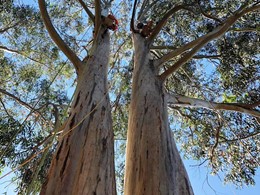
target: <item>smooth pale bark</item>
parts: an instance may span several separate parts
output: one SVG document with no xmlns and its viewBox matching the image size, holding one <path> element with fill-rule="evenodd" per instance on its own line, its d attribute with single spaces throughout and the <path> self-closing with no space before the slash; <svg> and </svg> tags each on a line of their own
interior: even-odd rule
<svg viewBox="0 0 260 195">
<path fill-rule="evenodd" d="M 158 69 L 154 66 L 153 61 L 149 59 L 149 46 L 146 42 L 145 39 L 138 34 L 134 34 L 133 37 L 134 41 L 135 55 L 132 92 L 132 96 L 130 110 L 127 139 L 126 158 L 125 187 L 125 195 L 191 195 L 193 192 L 184 166 L 169 128 L 167 110 L 167 102 L 165 99 L 163 88 L 163 81 L 160 80 L 158 76 Z"/>
<path fill-rule="evenodd" d="M 171 106 L 190 107 L 204 108 L 214 110 L 225 110 L 234 111 L 242 113 L 247 114 L 260 118 L 260 112 L 256 111 L 258 110 L 253 110 L 253 108 L 258 106 L 260 103 L 258 102 L 251 104 L 230 103 L 220 103 L 212 102 L 194 98 L 192 98 L 176 94 L 166 94 L 167 101 Z"/>
<path fill-rule="evenodd" d="M 63 137 L 53 158 L 46 182 L 43 186 L 41 194 L 52 195 L 82 195 L 100 195 L 107 194 L 112 195 L 116 194 L 114 168 L 114 154 L 113 137 L 111 111 L 108 94 L 107 71 L 109 56 L 109 33 L 100 33 L 97 43 L 86 62 L 82 70 L 79 70 L 78 81 L 74 100 L 71 109 L 71 113 L 65 128 Z"/>
</svg>

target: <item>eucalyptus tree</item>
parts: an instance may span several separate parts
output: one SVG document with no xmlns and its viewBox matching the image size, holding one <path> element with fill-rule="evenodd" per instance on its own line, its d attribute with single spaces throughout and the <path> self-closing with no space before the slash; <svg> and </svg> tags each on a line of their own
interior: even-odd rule
<svg viewBox="0 0 260 195">
<path fill-rule="evenodd" d="M 107 76 L 110 48 L 109 29 L 115 30 L 117 27 L 117 20 L 106 12 L 112 1 L 94 1 L 95 16 L 83 1 L 79 1 L 94 25 L 93 40 L 91 48 L 87 51 L 87 55 L 82 61 L 79 57 L 64 41 L 59 35 L 55 29 L 48 14 L 46 4 L 44 0 L 38 0 L 39 5 L 43 21 L 51 37 L 56 44 L 73 64 L 77 74 L 77 84 L 75 92 L 75 97 L 72 103 L 69 117 L 66 123 L 62 126 L 63 132 L 60 138 L 60 142 L 52 161 L 46 182 L 41 190 L 41 194 L 116 194 L 115 182 L 114 159 L 114 144 L 112 126 L 111 111 L 108 93 L 108 87 Z"/>
<path fill-rule="evenodd" d="M 185 155 L 207 162 L 213 173 L 226 170 L 226 180 L 248 184 L 253 182 L 253 176 L 259 164 L 259 121 L 260 117 L 259 106 L 259 64 L 259 57 L 257 53 L 259 37 L 257 26 L 259 18 L 260 3 L 255 1 L 144 1 L 139 4 L 135 0 L 131 24 L 134 48 L 134 66 L 132 92 L 128 126 L 126 151 L 125 194 L 193 194 L 192 189 L 169 126 L 167 106 L 171 107 L 169 119 L 172 121 L 171 126 L 174 130 L 174 137 L 179 141 Z M 137 22 L 134 15 L 138 10 Z M 210 64 L 214 67 L 209 69 Z"/>
<path fill-rule="evenodd" d="M 7 166 L 16 170 L 16 177 L 12 179 L 17 185 L 17 191 L 24 193 L 26 188 L 31 182 L 34 172 L 37 172 L 35 182 L 35 190 L 39 190 L 39 186 L 44 180 L 46 173 L 46 168 L 49 165 L 50 153 L 54 149 L 51 147 L 46 154 L 45 164 L 37 171 L 37 163 L 42 156 L 39 152 L 43 149 L 42 140 L 49 137 L 54 126 L 59 109 L 59 120 L 62 120 L 64 106 L 70 102 L 64 90 L 64 81 L 62 77 L 73 73 L 65 61 L 61 59 L 57 47 L 53 45 L 51 41 L 44 31 L 44 27 L 38 10 L 33 5 L 26 5 L 16 1 L 6 1 L 1 1 L 0 10 L 0 61 L 1 65 L 0 76 L 0 147 L 1 171 Z M 60 79 L 55 80 L 59 73 Z M 35 153 L 40 154 L 36 157 Z"/>
</svg>

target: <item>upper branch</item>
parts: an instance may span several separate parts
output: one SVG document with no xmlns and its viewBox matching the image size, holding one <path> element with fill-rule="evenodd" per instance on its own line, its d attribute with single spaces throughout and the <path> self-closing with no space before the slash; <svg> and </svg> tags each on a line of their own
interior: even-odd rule
<svg viewBox="0 0 260 195">
<path fill-rule="evenodd" d="M 138 32 L 135 28 L 135 27 L 134 23 L 136 10 L 137 0 L 135 0 L 134 3 L 134 5 L 131 19 L 130 28 L 132 32 L 137 33 Z"/>
<path fill-rule="evenodd" d="M 204 108 L 214 110 L 223 110 L 234 111 L 247 114 L 260 118 L 260 112 L 252 109 L 259 105 L 259 101 L 256 105 L 256 103 L 250 104 L 230 103 L 220 103 L 212 102 L 194 98 L 192 98 L 180 95 L 174 94 L 166 94 L 167 100 L 170 105 L 185 107 L 191 107 Z"/>
<path fill-rule="evenodd" d="M 160 75 L 161 79 L 164 80 L 181 66 L 191 59 L 201 48 L 209 42 L 223 35 L 239 18 L 248 13 L 252 11 L 254 11 L 260 9 L 260 6 L 252 6 L 252 7 L 244 9 L 244 8 L 239 9 L 235 14 L 231 16 L 220 26 L 216 28 L 211 32 L 205 35 L 204 35 L 196 40 L 191 42 L 180 48 L 178 50 L 182 50 L 189 45 L 195 45 L 192 49 L 192 50 L 188 52 L 179 59 L 175 64 L 168 68 L 165 72 Z M 174 51 L 167 54 L 160 59 L 158 60 L 156 66 L 161 65 L 171 59 L 175 56 L 176 56 L 176 51 Z"/>
<path fill-rule="evenodd" d="M 101 4 L 100 0 L 95 0 L 95 26 L 94 31 L 95 35 L 94 33 L 94 38 L 96 38 L 99 32 L 99 31 L 101 24 Z"/>
<path fill-rule="evenodd" d="M 78 0 L 81 5 L 88 15 L 94 24 L 95 21 L 95 17 L 92 12 L 88 9 L 87 5 L 81 0 Z"/>
<path fill-rule="evenodd" d="M 170 17 L 171 16 L 175 13 L 180 10 L 187 10 L 192 12 L 192 10 L 191 10 L 185 6 L 183 5 L 179 5 L 172 8 L 172 9 L 167 12 L 154 28 L 151 34 L 148 39 L 149 42 L 150 40 L 150 42 L 154 40 L 157 35 L 158 35 L 161 30 L 165 25 L 167 21 Z"/>
<path fill-rule="evenodd" d="M 68 46 L 64 41 L 59 35 L 55 29 L 51 21 L 47 11 L 45 0 L 38 0 L 38 2 L 42 18 L 48 32 L 52 39 L 55 43 L 68 58 L 71 61 L 75 68 L 77 73 L 78 73 L 81 68 L 82 64 L 81 60 L 78 57 Z"/>
</svg>

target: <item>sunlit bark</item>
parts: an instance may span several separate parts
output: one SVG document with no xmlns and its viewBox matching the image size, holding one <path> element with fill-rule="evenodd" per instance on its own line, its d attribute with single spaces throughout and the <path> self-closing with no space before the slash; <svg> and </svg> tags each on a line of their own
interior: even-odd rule
<svg viewBox="0 0 260 195">
<path fill-rule="evenodd" d="M 154 66 L 153 62 L 149 58 L 149 46 L 143 37 L 138 34 L 134 34 L 135 58 L 132 92 L 128 129 L 126 159 L 125 186 L 125 195 L 141 195 L 146 194 L 153 195 L 189 195 L 193 194 L 187 174 L 181 159 L 175 143 L 169 128 L 167 112 L 167 103 L 163 89 L 163 82 L 157 77 L 158 73 L 158 69 Z"/>
</svg>

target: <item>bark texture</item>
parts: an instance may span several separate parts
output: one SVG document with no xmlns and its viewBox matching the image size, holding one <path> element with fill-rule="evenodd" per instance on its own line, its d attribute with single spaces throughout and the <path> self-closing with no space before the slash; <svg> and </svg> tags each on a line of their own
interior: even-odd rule
<svg viewBox="0 0 260 195">
<path fill-rule="evenodd" d="M 134 34 L 135 60 L 133 79 L 132 95 L 128 128 L 126 156 L 125 192 L 125 195 L 192 195 L 193 193 L 186 171 L 179 154 L 175 143 L 169 128 L 167 112 L 167 103 L 164 96 L 163 83 L 158 76 L 158 69 L 154 66 L 153 61 L 149 59 L 149 46 L 143 37 L 138 34 Z"/>
<path fill-rule="evenodd" d="M 79 71 L 78 79 L 78 83 L 71 109 L 71 113 L 65 128 L 63 137 L 53 158 L 46 182 L 43 186 L 41 194 L 52 195 L 74 195 L 91 195 L 116 194 L 115 186 L 114 163 L 114 154 L 113 137 L 111 111 L 108 94 L 107 71 L 109 56 L 109 34 L 105 30 L 98 38 L 97 45 L 93 47 L 92 55 L 85 59 L 85 63 L 82 70 Z"/>
</svg>

